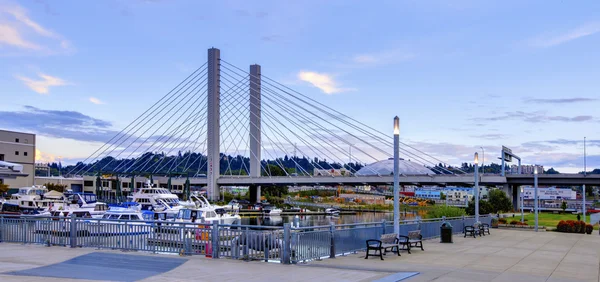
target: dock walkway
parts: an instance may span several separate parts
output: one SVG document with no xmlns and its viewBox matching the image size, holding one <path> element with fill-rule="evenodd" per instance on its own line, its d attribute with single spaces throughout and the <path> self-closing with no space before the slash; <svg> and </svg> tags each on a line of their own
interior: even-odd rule
<svg viewBox="0 0 600 282">
<path fill-rule="evenodd" d="M 289 281 L 396 281 L 415 273 L 419 274 L 401 281 L 548 281 L 552 282 L 567 281 L 600 282 L 600 237 L 597 232 L 591 235 L 505 230 L 492 229 L 492 235 L 473 239 L 455 235 L 453 244 L 442 244 L 436 239 L 424 241 L 425 251 L 416 250 L 409 254 L 403 251 L 400 257 L 389 253 L 383 262 L 377 258 L 364 259 L 364 252 L 335 258 L 294 265 L 225 259 L 214 260 L 201 256 L 181 257 L 174 255 L 156 255 L 137 252 L 101 251 L 88 248 L 49 247 L 8 243 L 0 243 L 0 281 L 88 281 L 74 278 L 86 277 L 95 281 L 105 279 L 119 280 L 115 273 L 125 273 L 130 270 L 122 265 L 105 263 L 87 268 L 77 267 L 80 271 L 68 276 L 70 271 L 57 271 L 87 261 L 96 256 L 120 256 L 119 261 L 133 260 L 133 256 L 142 256 L 147 259 L 134 259 L 146 263 L 136 272 L 122 277 L 140 277 L 139 281 L 271 281 L 284 279 Z M 157 260 L 171 261 L 172 269 L 165 267 L 151 268 L 152 263 L 166 264 Z M 58 272 L 62 277 L 53 276 L 51 271 Z"/>
</svg>

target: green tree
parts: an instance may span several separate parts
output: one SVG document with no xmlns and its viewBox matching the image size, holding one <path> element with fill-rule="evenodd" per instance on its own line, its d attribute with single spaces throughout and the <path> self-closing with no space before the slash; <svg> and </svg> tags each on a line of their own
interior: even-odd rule
<svg viewBox="0 0 600 282">
<path fill-rule="evenodd" d="M 510 201 L 505 193 L 501 190 L 497 189 L 494 189 L 489 191 L 488 196 L 488 202 L 491 204 L 492 208 L 492 213 L 505 212 L 512 210 L 513 208 L 511 201 Z"/>
<path fill-rule="evenodd" d="M 561 209 L 563 210 L 563 214 L 565 212 L 567 208 L 567 204 L 566 201 L 563 201 L 561 204 Z"/>
<path fill-rule="evenodd" d="M 489 214 L 493 212 L 493 208 L 491 204 L 487 201 L 481 200 L 479 202 L 479 214 L 483 215 L 485 214 Z M 471 200 L 465 210 L 468 215 L 474 215 L 475 213 L 475 205 L 474 200 Z"/>
<path fill-rule="evenodd" d="M 9 188 L 10 187 L 6 184 L 0 183 L 0 193 L 2 194 L 8 192 Z"/>
<path fill-rule="evenodd" d="M 286 176 L 286 173 L 277 165 L 269 164 L 266 168 L 266 173 L 263 169 L 262 176 Z"/>
<path fill-rule="evenodd" d="M 442 191 L 440 194 L 440 199 L 442 200 L 446 200 L 446 196 Z"/>
</svg>

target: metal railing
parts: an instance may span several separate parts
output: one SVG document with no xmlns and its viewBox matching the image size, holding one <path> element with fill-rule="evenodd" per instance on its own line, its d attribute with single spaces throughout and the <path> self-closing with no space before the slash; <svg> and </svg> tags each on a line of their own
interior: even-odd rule
<svg viewBox="0 0 600 282">
<path fill-rule="evenodd" d="M 382 234 L 393 233 L 393 222 L 378 222 L 321 226 L 293 227 L 290 222 L 281 227 L 254 226 L 248 225 L 228 225 L 216 223 L 200 223 L 161 221 L 141 221 L 62 217 L 4 216 L 0 216 L 0 242 L 53 245 L 63 246 L 150 252 L 155 253 L 175 253 L 181 255 L 203 255 L 214 258 L 222 258 L 271 261 L 286 263 L 294 263 L 325 258 L 333 258 L 337 256 L 364 250 L 368 239 L 379 239 Z M 446 221 L 452 225 L 454 233 L 462 233 L 464 226 L 471 225 L 476 221 L 473 217 L 457 217 L 459 218 L 406 220 L 400 222 L 400 235 L 407 235 L 410 231 L 419 230 L 424 239 L 439 237 L 441 224 Z M 491 216 L 480 216 L 480 222 L 491 224 Z"/>
</svg>

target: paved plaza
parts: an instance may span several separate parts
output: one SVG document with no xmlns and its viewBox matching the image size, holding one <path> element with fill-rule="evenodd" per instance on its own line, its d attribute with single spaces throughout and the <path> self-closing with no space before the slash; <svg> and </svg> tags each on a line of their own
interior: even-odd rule
<svg viewBox="0 0 600 282">
<path fill-rule="evenodd" d="M 46 247 L 38 245 L 25 245 L 9 243 L 0 243 L 0 281 L 91 281 L 82 279 L 68 279 L 70 270 L 78 278 L 75 262 L 95 264 L 79 270 L 95 281 L 101 277 L 115 278 L 131 269 L 137 269 L 137 277 L 145 277 L 141 281 L 353 281 L 395 281 L 414 272 L 420 273 L 403 281 L 587 281 L 599 282 L 600 256 L 600 237 L 597 232 L 592 235 L 568 234 L 553 232 L 540 232 L 503 230 L 491 229 L 492 235 L 474 239 L 454 236 L 454 244 L 441 244 L 437 239 L 425 241 L 425 251 L 415 250 L 410 254 L 401 251 L 402 257 L 388 252 L 383 261 L 375 257 L 364 260 L 364 252 L 296 265 L 284 265 L 273 263 L 237 261 L 226 259 L 211 260 L 200 256 L 185 257 L 114 251 L 106 251 L 89 248 Z M 155 260 L 164 265 L 166 260 L 172 260 L 173 268 L 165 267 L 152 268 L 151 263 Z M 97 264 L 85 257 L 105 257 L 109 260 L 118 260 L 124 263 L 108 263 L 99 258 Z M 133 256 L 144 256 L 149 258 L 140 259 Z M 118 253 L 124 258 L 114 258 Z M 59 273 L 55 276 L 49 269 Z M 131 274 L 122 277 L 136 277 Z"/>
</svg>

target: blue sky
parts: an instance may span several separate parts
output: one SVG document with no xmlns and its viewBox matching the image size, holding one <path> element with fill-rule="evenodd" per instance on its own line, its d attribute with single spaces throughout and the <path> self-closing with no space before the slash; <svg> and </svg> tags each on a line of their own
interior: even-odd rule
<svg viewBox="0 0 600 282">
<path fill-rule="evenodd" d="M 495 160 L 502 144 L 511 147 L 527 164 L 536 163 L 568 172 L 582 171 L 583 137 L 588 139 L 588 167 L 600 167 L 600 97 L 599 90 L 600 1 L 326 1 L 0 1 L 0 95 L 2 102 L 0 128 L 37 132 L 40 160 L 52 160 L 59 156 L 67 161 L 85 158 L 99 146 L 101 140 L 125 126 L 206 60 L 206 48 L 220 48 L 222 59 L 239 66 L 261 63 L 262 73 L 384 132 L 390 132 L 393 115 L 401 116 L 402 140 L 451 163 L 470 161 L 474 152 L 485 148 L 487 162 Z M 61 128 L 70 128 L 68 134 L 61 134 Z"/>
</svg>

